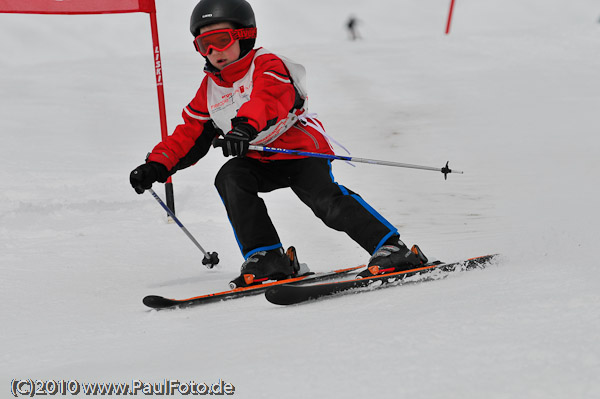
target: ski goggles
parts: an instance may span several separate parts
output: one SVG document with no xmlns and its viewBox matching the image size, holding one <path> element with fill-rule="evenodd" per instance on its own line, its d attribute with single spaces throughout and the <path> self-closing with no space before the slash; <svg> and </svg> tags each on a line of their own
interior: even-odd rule
<svg viewBox="0 0 600 399">
<path fill-rule="evenodd" d="M 256 38 L 256 28 L 251 28 L 233 29 L 229 28 L 227 29 L 220 29 L 206 32 L 197 36 L 194 41 L 195 48 L 201 55 L 206 56 L 210 53 L 211 49 L 218 51 L 224 51 L 233 45 L 236 40 L 240 40 Z"/>
</svg>

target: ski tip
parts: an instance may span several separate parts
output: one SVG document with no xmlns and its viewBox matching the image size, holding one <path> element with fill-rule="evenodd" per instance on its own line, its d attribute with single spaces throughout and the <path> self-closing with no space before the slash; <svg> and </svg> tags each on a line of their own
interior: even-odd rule
<svg viewBox="0 0 600 399">
<path fill-rule="evenodd" d="M 161 296 L 153 295 L 145 296 L 142 301 L 145 306 L 155 309 L 161 309 L 174 306 L 176 303 L 172 300 Z"/>
<path fill-rule="evenodd" d="M 494 254 L 484 255 L 467 259 L 468 262 L 476 263 L 478 264 L 482 264 L 490 262 L 494 262 L 501 258 L 501 254 L 497 253 Z"/>
<path fill-rule="evenodd" d="M 296 303 L 291 301 L 292 297 L 289 292 L 293 292 L 295 287 L 291 285 L 281 285 L 279 286 L 275 286 L 271 287 L 265 292 L 265 296 L 267 300 L 271 303 L 278 305 L 288 305 Z"/>
</svg>

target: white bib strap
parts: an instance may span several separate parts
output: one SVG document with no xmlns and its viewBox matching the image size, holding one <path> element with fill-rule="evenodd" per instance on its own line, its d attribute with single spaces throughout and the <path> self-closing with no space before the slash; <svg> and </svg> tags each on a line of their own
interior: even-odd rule
<svg viewBox="0 0 600 399">
<path fill-rule="evenodd" d="M 303 125 L 312 127 L 313 128 L 323 135 L 328 142 L 331 147 L 331 142 L 332 142 L 343 150 L 349 155 L 351 156 L 350 151 L 346 147 L 336 140 L 331 136 L 327 134 L 320 124 L 313 121 L 319 116 L 315 113 L 311 113 L 305 112 L 299 116 L 299 120 Z M 356 166 L 348 161 L 344 161 L 354 167 Z"/>
</svg>

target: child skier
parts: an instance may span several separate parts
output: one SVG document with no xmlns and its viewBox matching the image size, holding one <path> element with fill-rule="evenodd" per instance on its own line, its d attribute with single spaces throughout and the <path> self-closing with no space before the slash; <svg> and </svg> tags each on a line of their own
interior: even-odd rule
<svg viewBox="0 0 600 399">
<path fill-rule="evenodd" d="M 262 48 L 255 49 L 256 25 L 253 10 L 246 0 L 201 0 L 193 10 L 190 27 L 196 49 L 206 59 L 205 76 L 195 96 L 182 112 L 184 123 L 176 127 L 173 134 L 155 146 L 144 163 L 130 173 L 130 183 L 139 195 L 156 182 L 165 182 L 170 175 L 194 164 L 208 152 L 213 141 L 222 148 L 224 157 L 234 157 L 224 164 L 216 176 L 215 185 L 223 201 L 241 251 L 245 259 L 241 267 L 241 276 L 249 275 L 256 279 L 283 279 L 295 274 L 294 263 L 284 251 L 277 232 L 270 219 L 265 204 L 258 194 L 288 187 L 330 228 L 347 233 L 351 238 L 372 255 L 368 264 L 392 271 L 407 270 L 422 263 L 422 258 L 409 250 L 399 237 L 397 229 L 373 209 L 357 194 L 334 181 L 329 160 L 278 153 L 268 153 L 249 150 L 249 145 L 267 145 L 287 149 L 333 154 L 320 121 L 308 115 L 306 96 L 299 84 L 304 69 Z M 375 268 L 364 270 L 363 276 L 370 276 Z"/>
</svg>

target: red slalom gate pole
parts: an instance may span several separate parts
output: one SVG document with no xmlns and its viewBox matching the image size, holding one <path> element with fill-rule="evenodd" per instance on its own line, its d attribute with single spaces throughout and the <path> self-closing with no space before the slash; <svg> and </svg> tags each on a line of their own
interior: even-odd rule
<svg viewBox="0 0 600 399">
<path fill-rule="evenodd" d="M 161 130 L 161 137 L 163 141 L 168 137 L 168 132 L 166 116 L 166 111 L 164 93 L 162 69 L 158 32 L 157 25 L 156 11 L 154 11 L 149 13 L 150 17 L 154 55 L 156 80 Z M 173 188 L 171 176 L 169 177 L 165 185 L 166 202 L 170 210 L 175 214 L 175 209 Z"/>
<path fill-rule="evenodd" d="M 451 0 L 450 6 L 447 23 L 445 34 L 449 34 L 451 23 L 453 12 L 455 0 Z"/>
<path fill-rule="evenodd" d="M 141 12 L 148 13 L 150 17 L 154 54 L 157 89 L 162 140 L 166 139 L 168 135 L 165 106 L 161 60 L 156 15 L 155 0 L 31 0 L 0 0 L 0 13 L 48 14 L 63 14 L 68 15 L 128 13 Z M 168 207 L 174 214 L 174 198 L 171 178 L 169 178 L 165 187 Z"/>
</svg>

